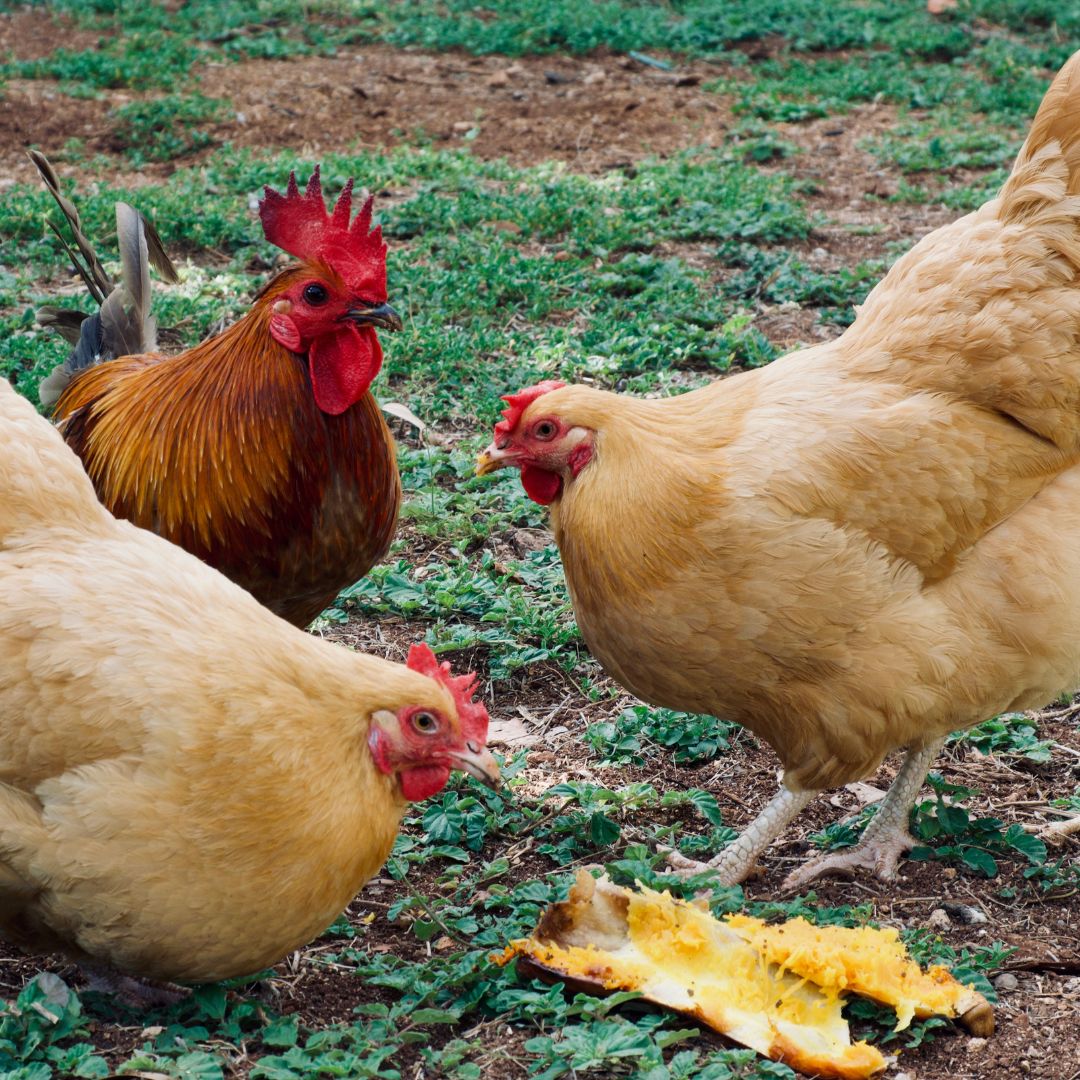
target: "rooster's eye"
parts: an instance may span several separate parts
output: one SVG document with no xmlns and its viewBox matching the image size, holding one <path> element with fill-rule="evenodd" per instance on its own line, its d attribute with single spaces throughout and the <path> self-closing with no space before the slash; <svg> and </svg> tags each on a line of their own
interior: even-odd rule
<svg viewBox="0 0 1080 1080">
<path fill-rule="evenodd" d="M 305 287 L 303 293 L 304 300 L 311 306 L 318 306 L 324 304 L 328 298 L 327 290 L 321 285 L 313 283 Z"/>
<path fill-rule="evenodd" d="M 551 420 L 541 420 L 533 427 L 533 436 L 538 439 L 545 441 L 551 440 L 557 434 L 557 427 Z"/>
<path fill-rule="evenodd" d="M 431 712 L 421 711 L 414 714 L 412 718 L 412 723 L 415 729 L 422 734 L 428 735 L 433 734 L 438 730 L 438 720 Z"/>
</svg>

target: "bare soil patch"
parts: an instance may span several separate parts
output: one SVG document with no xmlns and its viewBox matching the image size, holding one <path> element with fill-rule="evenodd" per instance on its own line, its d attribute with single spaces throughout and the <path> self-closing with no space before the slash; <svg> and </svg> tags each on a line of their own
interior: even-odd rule
<svg viewBox="0 0 1080 1080">
<path fill-rule="evenodd" d="M 42 59 L 62 47 L 74 52 L 91 50 L 95 48 L 101 36 L 100 32 L 78 28 L 71 19 L 49 11 L 39 6 L 23 8 L 0 16 L 0 54 L 14 61 L 28 61 Z"/>
<path fill-rule="evenodd" d="M 108 130 L 110 109 L 115 103 L 105 99 L 76 99 L 62 93 L 54 82 L 47 80 L 12 80 L 6 84 L 4 106 L 0 111 L 0 190 L 17 182 L 33 182 L 36 175 L 26 156 L 26 149 L 36 146 L 52 156 L 71 139 L 81 139 L 88 148 L 99 144 Z"/>
<path fill-rule="evenodd" d="M 720 145 L 732 119 L 722 100 L 700 86 L 719 73 L 718 67 L 694 62 L 667 73 L 619 56 L 505 58 L 403 51 L 375 45 L 333 57 L 300 57 L 229 64 L 206 63 L 194 71 L 194 83 L 202 93 L 230 101 L 234 115 L 206 128 L 216 141 L 243 147 L 291 147 L 314 159 L 326 153 L 429 142 L 437 146 L 461 146 L 486 159 L 505 158 L 517 166 L 560 159 L 577 171 L 601 172 L 628 164 L 648 154 L 669 154 L 690 145 Z M 134 99 L 156 95 L 104 90 L 98 99 L 71 98 L 47 81 L 29 83 L 17 79 L 7 86 L 8 116 L 0 128 L 0 177 L 10 169 L 22 176 L 21 150 L 32 144 L 53 153 L 70 137 L 81 138 L 89 152 L 120 156 L 122 149 L 109 122 L 109 111 Z M 27 50 L 49 35 L 29 15 L 0 16 L 0 41 L 27 36 Z M 145 167 L 145 175 L 161 177 L 200 158 L 193 155 Z M 117 156 L 115 175 L 130 183 L 131 163 Z M 81 46 L 92 48 L 97 35 Z"/>
<path fill-rule="evenodd" d="M 666 73 L 618 56 L 506 58 L 412 52 L 373 46 L 334 58 L 301 58 L 204 68 L 200 75 L 203 92 L 230 100 L 239 116 L 221 129 L 222 136 L 239 145 L 295 145 L 314 157 L 327 151 L 355 147 L 373 148 L 429 140 L 439 146 L 465 146 L 482 158 L 505 158 L 517 166 L 560 159 L 577 171 L 600 172 L 651 154 L 668 154 L 689 145 L 718 145 L 731 120 L 718 96 L 702 91 L 701 83 L 717 76 L 718 68 L 695 62 Z"/>
</svg>

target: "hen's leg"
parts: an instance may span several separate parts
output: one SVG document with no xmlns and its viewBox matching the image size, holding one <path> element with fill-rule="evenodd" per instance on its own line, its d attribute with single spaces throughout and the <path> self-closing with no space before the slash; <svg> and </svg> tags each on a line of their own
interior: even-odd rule
<svg viewBox="0 0 1080 1080">
<path fill-rule="evenodd" d="M 889 881 L 895 876 L 897 863 L 901 855 L 911 850 L 916 842 L 908 830 L 908 820 L 915 798 L 925 779 L 929 766 L 945 741 L 944 737 L 918 749 L 909 749 L 898 774 L 858 844 L 850 849 L 817 857 L 789 875 L 783 883 L 784 890 L 798 890 L 819 876 L 830 874 L 846 874 L 858 867 L 871 869 L 880 880 Z"/>
<path fill-rule="evenodd" d="M 758 857 L 797 815 L 819 792 L 813 791 L 794 792 L 782 785 L 780 790 L 765 808 L 727 848 L 708 863 L 696 862 L 674 851 L 668 853 L 667 860 L 681 877 L 707 870 L 716 870 L 721 885 L 733 885 L 744 880 L 755 864 Z"/>
</svg>

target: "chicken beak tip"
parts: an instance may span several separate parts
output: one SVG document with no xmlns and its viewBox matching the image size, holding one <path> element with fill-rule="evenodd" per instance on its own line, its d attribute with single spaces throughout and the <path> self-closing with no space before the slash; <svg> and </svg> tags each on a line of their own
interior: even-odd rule
<svg viewBox="0 0 1080 1080">
<path fill-rule="evenodd" d="M 370 308 L 354 308 L 347 313 L 349 318 L 360 325 L 371 325 L 387 331 L 399 331 L 403 329 L 403 321 L 397 311 L 388 303 L 385 302 Z"/>
<path fill-rule="evenodd" d="M 475 467 L 475 475 L 480 476 L 485 476 L 500 469 L 509 464 L 506 453 L 500 451 L 492 444 L 478 455 Z"/>
</svg>

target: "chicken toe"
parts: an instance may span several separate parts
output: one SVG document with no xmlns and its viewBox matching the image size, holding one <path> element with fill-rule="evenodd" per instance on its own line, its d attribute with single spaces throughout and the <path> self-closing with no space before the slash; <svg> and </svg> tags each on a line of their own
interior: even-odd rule
<svg viewBox="0 0 1080 1080">
<path fill-rule="evenodd" d="M 904 828 L 896 828 L 886 834 L 879 832 L 875 837 L 866 839 L 855 847 L 838 852 L 826 854 L 812 860 L 786 877 L 781 888 L 786 892 L 795 892 L 817 878 L 825 876 L 838 876 L 851 877 L 856 869 L 862 868 L 869 869 L 882 881 L 889 881 L 895 878 L 897 866 L 900 856 L 909 852 L 916 842 Z"/>
<path fill-rule="evenodd" d="M 1080 814 L 1067 819 L 1049 824 L 1038 831 L 1037 835 L 1046 842 L 1055 844 L 1063 842 L 1067 838 L 1080 832 Z"/>
<path fill-rule="evenodd" d="M 944 743 L 944 739 L 938 739 L 921 747 L 909 748 L 897 776 L 859 842 L 854 848 L 820 856 L 788 875 L 783 884 L 784 891 L 796 891 L 817 878 L 826 875 L 848 875 L 857 868 L 869 868 L 880 880 L 887 881 L 894 879 L 900 856 L 911 850 L 916 844 L 907 827 L 909 815 L 916 796 L 925 779 L 930 764 Z"/>
</svg>

